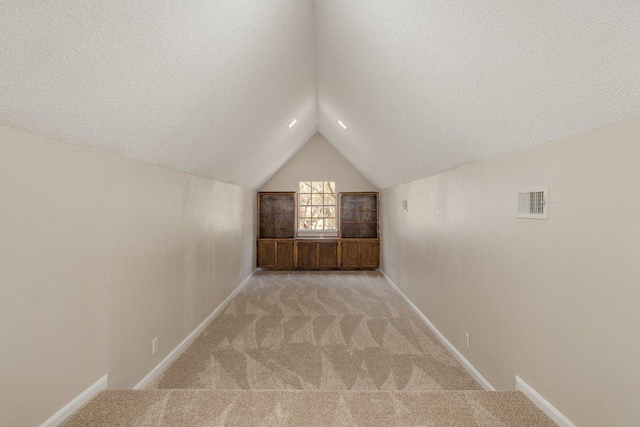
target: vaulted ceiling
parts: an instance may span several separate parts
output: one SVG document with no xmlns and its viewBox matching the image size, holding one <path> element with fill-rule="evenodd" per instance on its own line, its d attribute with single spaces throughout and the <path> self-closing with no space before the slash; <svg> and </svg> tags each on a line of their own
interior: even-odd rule
<svg viewBox="0 0 640 427">
<path fill-rule="evenodd" d="M 126 1 L 122 0 L 34 2 L 7 0 L 0 2 L 0 124 L 104 150 L 250 188 L 258 188 L 318 130 L 379 189 L 400 183 L 640 114 L 640 3 L 634 0 L 566 0 L 557 2 L 436 0 L 375 1 L 353 0 L 288 0 Z M 297 117 L 296 126 L 287 127 Z"/>
</svg>

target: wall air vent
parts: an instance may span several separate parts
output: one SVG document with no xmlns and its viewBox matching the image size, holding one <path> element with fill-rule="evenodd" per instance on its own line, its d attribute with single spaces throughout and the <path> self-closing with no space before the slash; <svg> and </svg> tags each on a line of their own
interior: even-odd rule
<svg viewBox="0 0 640 427">
<path fill-rule="evenodd" d="M 548 203 L 548 187 L 536 187 L 532 188 L 522 189 L 518 191 L 517 214 L 517 218 L 540 219 L 547 219 Z"/>
<path fill-rule="evenodd" d="M 408 212 L 408 200 L 402 200 L 402 211 L 404 212 Z"/>
</svg>

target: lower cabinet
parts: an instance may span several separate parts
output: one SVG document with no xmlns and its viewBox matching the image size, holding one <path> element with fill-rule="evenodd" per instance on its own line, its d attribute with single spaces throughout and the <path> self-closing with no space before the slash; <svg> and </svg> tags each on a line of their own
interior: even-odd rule
<svg viewBox="0 0 640 427">
<path fill-rule="evenodd" d="M 257 240 L 257 266 L 264 268 L 276 268 L 276 242 L 272 240 Z"/>
<path fill-rule="evenodd" d="M 360 261 L 359 268 L 366 269 L 374 269 L 379 266 L 380 254 L 379 241 L 360 241 Z"/>
<path fill-rule="evenodd" d="M 276 266 L 281 269 L 291 269 L 295 267 L 295 242 L 288 240 L 283 241 L 276 241 Z"/>
<path fill-rule="evenodd" d="M 257 242 L 257 266 L 262 268 L 285 269 L 291 269 L 295 268 L 295 243 L 293 239 L 280 240 L 270 239 L 259 239 Z"/>
<path fill-rule="evenodd" d="M 314 269 L 318 268 L 318 246 L 317 242 L 313 241 L 296 241 L 297 249 L 297 262 L 296 267 L 302 269 Z"/>
<path fill-rule="evenodd" d="M 368 240 L 362 239 L 363 240 L 341 239 L 341 260 L 340 267 L 343 269 L 376 269 L 379 265 L 379 240 L 375 239 Z"/>
<path fill-rule="evenodd" d="M 319 241 L 318 244 L 318 268 L 338 268 L 339 264 L 338 252 L 339 250 L 339 245 L 338 241 Z"/>
<path fill-rule="evenodd" d="M 332 240 L 324 239 L 257 239 L 257 267 L 282 270 L 291 269 L 376 269 L 379 265 L 380 254 L 379 239 L 336 239 Z"/>
<path fill-rule="evenodd" d="M 359 268 L 360 264 L 360 244 L 358 241 L 354 241 L 343 240 L 341 243 L 341 262 L 340 264 L 342 268 L 353 269 Z"/>
</svg>

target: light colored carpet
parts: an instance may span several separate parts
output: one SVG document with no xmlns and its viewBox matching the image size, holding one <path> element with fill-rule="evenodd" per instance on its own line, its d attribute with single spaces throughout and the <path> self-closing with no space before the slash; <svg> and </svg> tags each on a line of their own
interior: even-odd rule
<svg viewBox="0 0 640 427">
<path fill-rule="evenodd" d="M 379 272 L 258 272 L 248 284 L 194 342 L 149 388 L 170 389 L 332 390 L 480 390 L 479 386 L 394 290 Z"/>
<path fill-rule="evenodd" d="M 524 426 L 551 427 L 556 425 L 534 406 L 519 392 L 453 391 L 442 392 L 392 391 L 266 391 L 244 390 L 231 391 L 217 390 L 113 390 L 102 393 L 64 423 L 62 427 L 177 426 L 185 427 L 208 426 L 430 426 L 470 427 L 477 426 L 491 427 Z"/>
<path fill-rule="evenodd" d="M 479 392 L 480 387 L 378 272 L 259 272 L 179 358 L 166 369 L 147 390 L 110 390 L 102 393 L 65 422 L 63 427 L 134 426 L 396 426 L 555 426 L 551 421 L 519 392 Z"/>
</svg>

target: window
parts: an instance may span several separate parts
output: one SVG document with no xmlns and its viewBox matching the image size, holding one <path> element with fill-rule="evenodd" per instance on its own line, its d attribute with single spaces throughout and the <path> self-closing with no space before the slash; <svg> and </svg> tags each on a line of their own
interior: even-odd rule
<svg viewBox="0 0 640 427">
<path fill-rule="evenodd" d="M 336 203 L 335 182 L 310 181 L 312 182 L 299 182 L 299 231 L 322 231 L 327 230 L 332 231 L 336 231 Z"/>
</svg>

